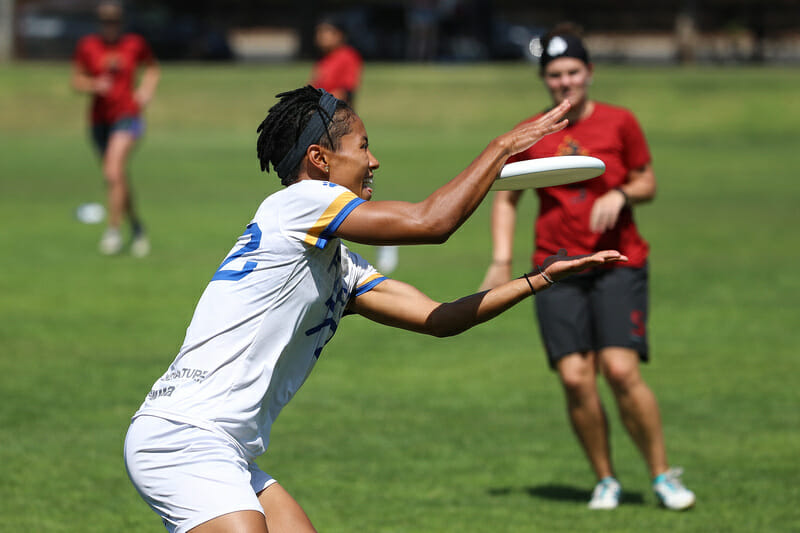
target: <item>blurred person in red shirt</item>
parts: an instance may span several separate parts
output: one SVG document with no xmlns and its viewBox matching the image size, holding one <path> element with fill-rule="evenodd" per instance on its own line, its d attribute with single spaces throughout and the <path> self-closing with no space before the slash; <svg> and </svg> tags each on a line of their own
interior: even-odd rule
<svg viewBox="0 0 800 533">
<path fill-rule="evenodd" d="M 353 107 L 354 98 L 360 86 L 363 60 L 359 52 L 347 43 L 347 36 L 344 26 L 337 18 L 327 17 L 320 20 L 315 29 L 315 44 L 323 55 L 314 65 L 312 75 L 311 85 L 317 88 L 323 89 Z"/>
<path fill-rule="evenodd" d="M 90 119 L 92 137 L 102 160 L 102 169 L 107 184 L 108 226 L 99 243 L 100 252 L 107 255 L 119 254 L 124 246 L 120 229 L 124 216 L 130 223 L 132 232 L 131 253 L 140 257 L 149 254 L 150 244 L 141 221 L 136 212 L 127 167 L 130 156 L 145 127 L 141 113 L 154 96 L 160 76 L 160 70 L 150 47 L 140 35 L 123 32 L 123 10 L 119 2 L 103 1 L 96 7 L 101 32 L 83 37 L 78 43 L 73 60 L 72 87 L 78 91 L 91 95 Z M 139 67 L 144 69 L 138 87 L 136 78 Z"/>
</svg>

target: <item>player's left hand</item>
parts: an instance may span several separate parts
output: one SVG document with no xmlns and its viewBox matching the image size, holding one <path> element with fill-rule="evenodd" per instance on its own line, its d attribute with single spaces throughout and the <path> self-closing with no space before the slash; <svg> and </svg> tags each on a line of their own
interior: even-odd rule
<svg viewBox="0 0 800 533">
<path fill-rule="evenodd" d="M 611 229 L 616 225 L 619 215 L 625 205 L 626 201 L 625 195 L 615 188 L 607 192 L 596 200 L 592 208 L 590 215 L 590 230 L 595 233 L 602 233 Z"/>
<path fill-rule="evenodd" d="M 622 261 L 626 261 L 629 259 L 616 250 L 608 250 L 597 252 L 593 254 L 587 254 L 576 256 L 568 256 L 566 249 L 560 249 L 557 254 L 549 256 L 545 260 L 540 268 L 555 282 L 565 278 L 572 274 L 607 263 Z"/>
</svg>

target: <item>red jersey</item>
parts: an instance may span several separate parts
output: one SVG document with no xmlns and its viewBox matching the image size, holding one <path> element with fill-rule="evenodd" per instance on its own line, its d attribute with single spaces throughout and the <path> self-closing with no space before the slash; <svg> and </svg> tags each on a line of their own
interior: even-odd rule
<svg viewBox="0 0 800 533">
<path fill-rule="evenodd" d="M 586 155 L 600 158 L 606 164 L 606 171 L 598 177 L 571 184 L 536 189 L 540 201 L 539 212 L 535 225 L 535 250 L 533 256 L 534 264 L 541 264 L 547 256 L 554 254 L 561 248 L 567 249 L 569 255 L 587 254 L 606 249 L 615 249 L 628 256 L 629 261 L 614 266 L 641 267 L 646 263 L 649 247 L 636 228 L 632 210 L 628 207 L 623 208 L 615 227 L 601 234 L 589 230 L 590 213 L 595 201 L 609 190 L 625 183 L 629 172 L 651 162 L 651 157 L 645 137 L 634 115 L 628 110 L 601 103 L 596 103 L 590 116 L 558 132 L 546 136 L 527 150 L 510 158 L 508 162 L 536 158 L 569 155 Z M 535 121 L 541 114 L 526 121 Z"/>
<path fill-rule="evenodd" d="M 115 42 L 107 43 L 98 35 L 89 35 L 79 40 L 73 60 L 81 70 L 93 77 L 107 75 L 112 79 L 111 89 L 104 96 L 96 95 L 92 98 L 91 119 L 93 124 L 104 123 L 112 123 L 123 117 L 137 116 L 140 110 L 133 94 L 137 67 L 144 63 L 151 63 L 154 59 L 151 49 L 141 36 L 134 34 L 124 34 Z"/>
<path fill-rule="evenodd" d="M 339 89 L 346 90 L 350 98 L 359 87 L 362 67 L 362 59 L 357 50 L 348 45 L 343 45 L 325 55 L 315 64 L 313 69 L 311 85 L 329 92 Z"/>
</svg>

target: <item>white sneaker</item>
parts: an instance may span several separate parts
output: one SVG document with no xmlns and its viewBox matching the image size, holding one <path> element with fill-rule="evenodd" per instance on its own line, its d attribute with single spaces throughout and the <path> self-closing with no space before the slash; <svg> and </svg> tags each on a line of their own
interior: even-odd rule
<svg viewBox="0 0 800 533">
<path fill-rule="evenodd" d="M 694 493 L 686 488 L 679 479 L 683 472 L 682 468 L 673 468 L 653 479 L 653 489 L 661 504 L 668 509 L 675 510 L 683 510 L 691 508 L 695 503 L 696 499 Z"/>
<path fill-rule="evenodd" d="M 139 258 L 147 256 L 150 252 L 150 243 L 148 237 L 144 233 L 140 233 L 133 238 L 131 245 L 131 254 L 135 257 Z"/>
<path fill-rule="evenodd" d="M 99 243 L 98 248 L 101 254 L 106 255 L 114 255 L 120 253 L 123 247 L 123 241 L 119 229 L 110 227 L 109 226 L 104 233 Z"/>
<path fill-rule="evenodd" d="M 610 510 L 618 507 L 621 495 L 621 485 L 615 478 L 608 476 L 599 481 L 593 490 L 591 499 L 588 504 L 589 509 L 604 510 Z"/>
</svg>

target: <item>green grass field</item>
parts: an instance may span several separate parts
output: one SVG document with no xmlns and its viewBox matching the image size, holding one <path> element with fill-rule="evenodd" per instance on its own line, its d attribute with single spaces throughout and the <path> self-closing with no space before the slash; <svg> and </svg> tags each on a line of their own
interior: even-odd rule
<svg viewBox="0 0 800 533">
<path fill-rule="evenodd" d="M 600 65 L 592 96 L 631 108 L 639 116 L 651 145 L 660 188 L 657 202 L 637 209 L 637 218 L 652 247 L 651 334 L 653 361 L 643 372 L 660 400 L 670 461 L 685 468 L 684 482 L 698 494 L 698 507 L 681 515 L 657 509 L 643 465 L 609 401 L 615 462 L 628 499 L 614 513 L 590 512 L 584 507 L 594 480 L 566 421 L 559 384 L 546 365 L 529 302 L 459 337 L 440 340 L 374 325 L 359 317 L 346 317 L 309 380 L 275 425 L 270 450 L 258 462 L 296 497 L 321 532 L 626 531 L 783 532 L 800 530 L 800 394 L 798 387 L 800 339 L 800 209 L 799 70 L 774 68 L 730 69 L 621 68 Z M 69 90 L 67 64 L 0 65 L 0 347 L 0 530 L 11 532 L 164 531 L 129 483 L 122 461 L 122 442 L 131 414 L 175 355 L 200 293 L 263 197 L 279 187 L 274 174 L 260 174 L 255 153 L 255 129 L 279 91 L 305 84 L 309 65 L 232 66 L 164 65 L 161 89 L 148 114 L 148 132 L 135 157 L 132 171 L 141 209 L 153 242 L 153 253 L 145 259 L 99 257 L 95 249 L 102 227 L 77 223 L 73 215 L 77 204 L 103 200 L 103 185 L 84 125 L 86 101 Z M 461 170 L 492 138 L 546 105 L 547 98 L 534 70 L 524 64 L 454 66 L 368 65 L 358 107 L 382 166 L 376 177 L 376 198 L 419 200 Z M 488 202 L 445 245 L 402 248 L 396 278 L 411 282 L 438 299 L 453 299 L 477 289 L 490 255 Z M 514 268 L 526 269 L 531 237 L 530 225 L 519 225 Z M 537 202 L 530 194 L 523 203 L 522 217 L 533 218 Z M 372 259 L 373 249 L 354 246 Z"/>
</svg>

